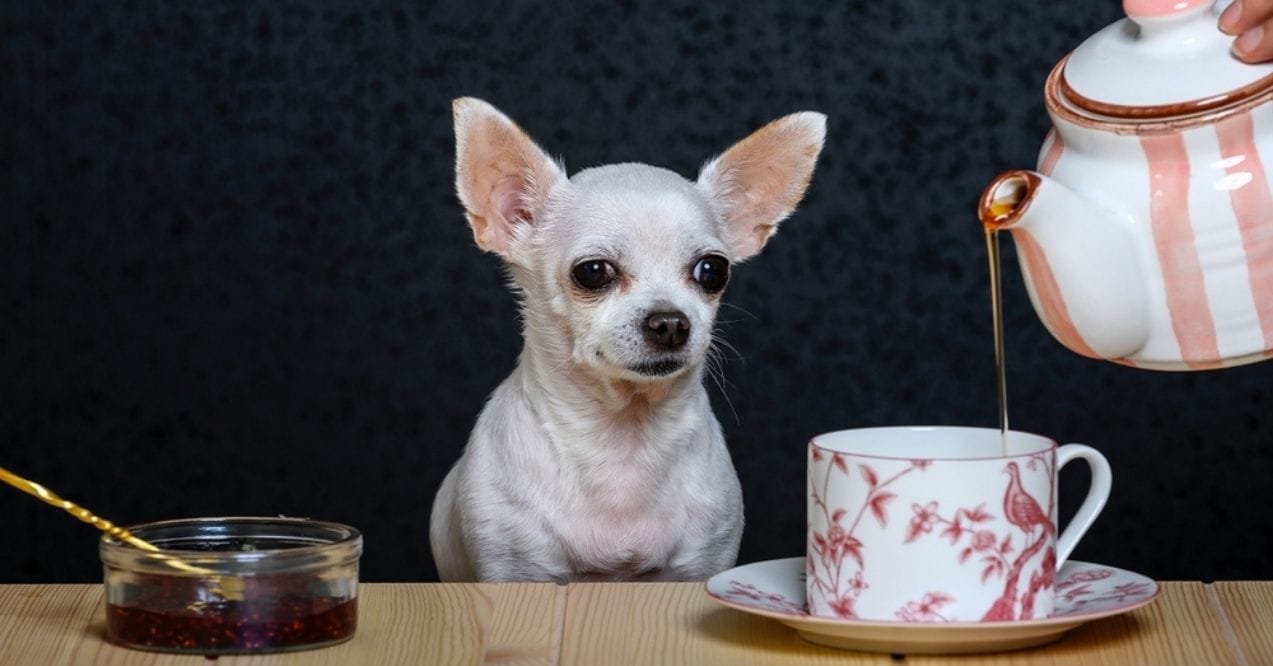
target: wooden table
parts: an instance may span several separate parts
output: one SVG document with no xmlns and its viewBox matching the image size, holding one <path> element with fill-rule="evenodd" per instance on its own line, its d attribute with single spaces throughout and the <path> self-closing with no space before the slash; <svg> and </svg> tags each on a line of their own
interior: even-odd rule
<svg viewBox="0 0 1273 666">
<path fill-rule="evenodd" d="M 1273 665 L 1273 581 L 1263 582 L 1165 582 L 1158 600 L 1134 612 L 1085 624 L 1050 646 L 1010 653 L 953 657 L 914 656 L 905 658 L 830 649 L 804 642 L 787 626 L 720 606 L 707 597 L 701 584 L 650 583 L 540 584 L 363 584 L 360 588 L 360 625 L 353 640 L 331 648 L 279 655 L 226 656 L 213 663 L 203 657 L 149 653 L 116 647 L 103 640 L 104 614 L 101 585 L 0 585 L 0 666 L 215 664 L 219 666 L 449 664 L 709 665 L 858 664 L 1176 664 Z"/>
</svg>

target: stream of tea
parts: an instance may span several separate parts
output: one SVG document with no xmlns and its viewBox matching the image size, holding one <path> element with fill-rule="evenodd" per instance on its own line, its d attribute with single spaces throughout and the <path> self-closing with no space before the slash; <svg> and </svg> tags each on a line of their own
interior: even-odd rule
<svg viewBox="0 0 1273 666">
<path fill-rule="evenodd" d="M 991 293 L 993 339 L 997 380 L 997 390 L 999 410 L 999 422 L 1001 433 L 1001 451 L 1004 456 L 1008 455 L 1007 434 L 1009 426 L 1008 421 L 1005 360 L 1002 303 L 1002 283 L 999 239 L 997 230 L 986 224 L 984 229 L 989 262 L 989 270 Z"/>
</svg>

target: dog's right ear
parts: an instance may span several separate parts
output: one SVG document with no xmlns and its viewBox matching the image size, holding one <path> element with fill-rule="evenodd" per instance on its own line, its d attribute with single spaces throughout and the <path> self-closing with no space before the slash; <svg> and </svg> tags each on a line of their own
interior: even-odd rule
<svg viewBox="0 0 1273 666">
<path fill-rule="evenodd" d="M 526 226 L 534 223 L 552 187 L 566 178 L 564 170 L 544 153 L 525 132 L 493 106 L 479 99 L 466 97 L 453 100 L 453 111 L 456 140 L 456 188 L 478 247 L 508 257 L 511 241 Z"/>
</svg>

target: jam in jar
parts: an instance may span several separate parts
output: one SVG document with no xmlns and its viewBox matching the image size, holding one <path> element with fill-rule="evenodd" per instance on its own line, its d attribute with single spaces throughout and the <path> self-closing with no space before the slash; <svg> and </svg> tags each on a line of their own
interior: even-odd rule
<svg viewBox="0 0 1273 666">
<path fill-rule="evenodd" d="M 131 648 L 207 655 L 274 652 L 316 648 L 349 640 L 356 629 L 358 562 L 361 551 L 361 535 L 355 528 L 303 518 L 195 518 L 153 523 L 128 528 L 134 535 L 159 547 L 159 551 L 144 551 L 104 536 L 100 549 L 105 572 L 107 634 L 111 641 Z"/>
</svg>

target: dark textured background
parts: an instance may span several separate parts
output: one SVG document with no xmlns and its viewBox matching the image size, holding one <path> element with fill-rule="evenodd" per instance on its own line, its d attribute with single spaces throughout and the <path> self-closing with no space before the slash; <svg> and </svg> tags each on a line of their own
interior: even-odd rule
<svg viewBox="0 0 1273 666">
<path fill-rule="evenodd" d="M 504 109 L 573 170 L 603 162 L 645 160 L 693 177 L 704 160 L 775 116 L 806 108 L 829 114 L 829 141 L 805 203 L 760 257 L 735 271 L 720 332 L 740 352 L 726 364 L 727 390 L 711 389 L 743 484 L 748 511 L 742 562 L 802 553 L 804 445 L 811 434 L 843 427 L 907 423 L 996 424 L 985 250 L 973 208 L 983 185 L 999 170 L 1032 165 L 1047 125 L 1040 88 L 1053 62 L 1120 13 L 1115 0 L 1052 2 L 879 2 L 616 3 L 143 2 L 107 2 L 8 2 L 0 11 L 0 462 L 122 523 L 198 515 L 285 513 L 349 522 L 366 532 L 365 580 L 432 580 L 426 532 L 431 497 L 487 395 L 510 370 L 519 349 L 518 320 L 497 259 L 475 248 L 454 196 L 450 99 L 478 95 Z M 1273 474 L 1273 363 L 1208 373 L 1163 374 L 1082 359 L 1053 342 L 1031 311 L 1010 246 L 1005 307 L 1013 426 L 1095 446 L 1109 456 L 1117 478 L 1111 503 L 1074 557 L 1125 567 L 1159 578 L 1273 578 L 1270 479 Z M 93 530 L 19 493 L 0 489 L 2 581 L 90 581 L 99 578 Z M 1066 472 L 1071 511 L 1085 473 Z"/>
</svg>

